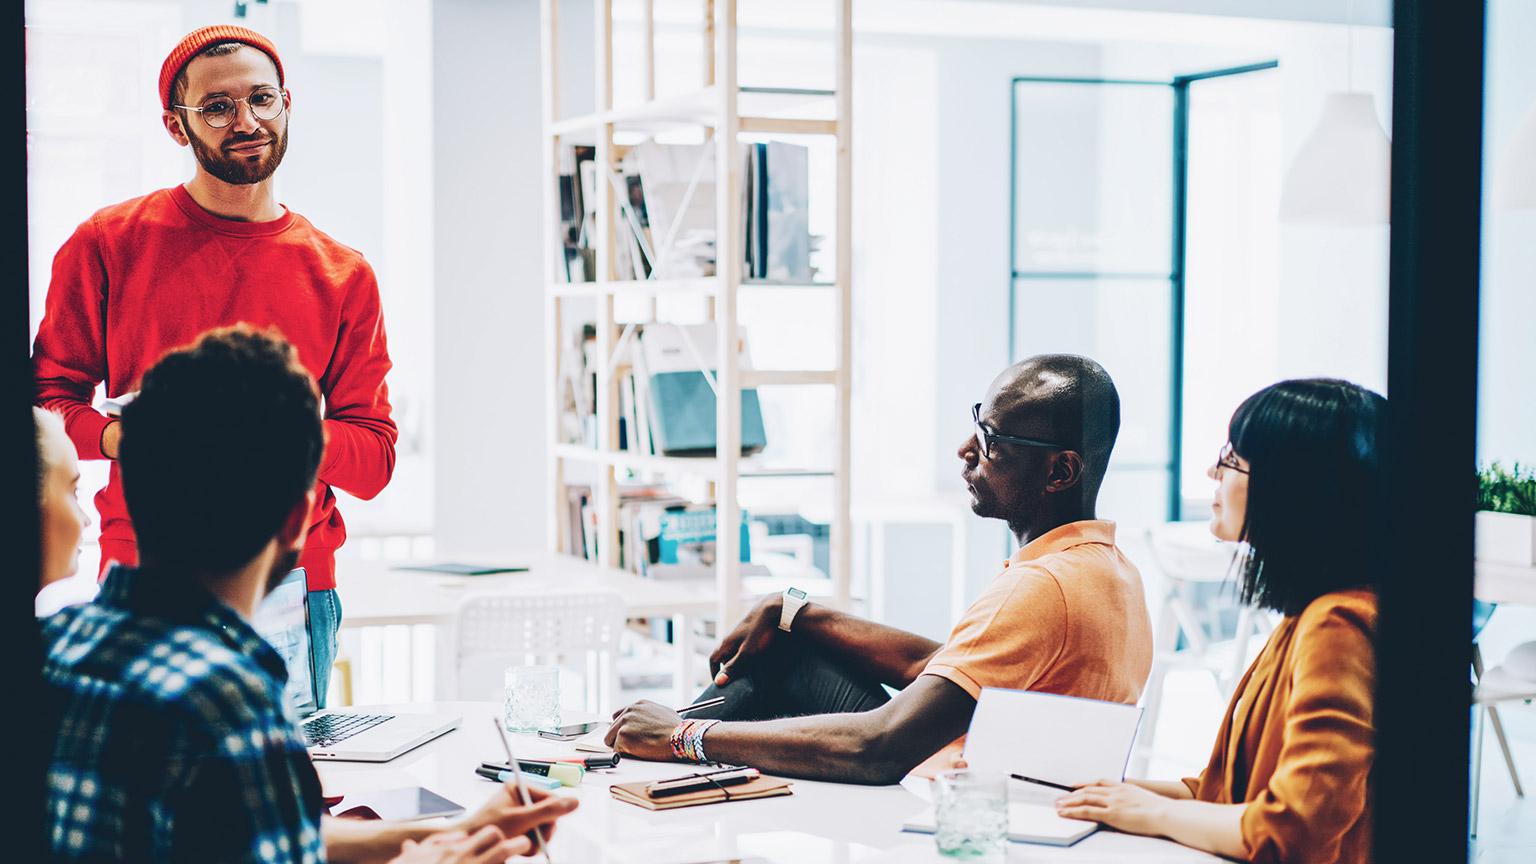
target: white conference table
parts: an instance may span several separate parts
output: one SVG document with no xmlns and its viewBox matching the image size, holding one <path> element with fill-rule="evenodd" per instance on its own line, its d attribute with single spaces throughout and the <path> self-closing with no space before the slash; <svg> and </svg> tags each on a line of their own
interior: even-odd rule
<svg viewBox="0 0 1536 864">
<path fill-rule="evenodd" d="M 476 576 L 394 569 L 426 562 L 407 560 L 336 560 L 337 589 L 343 607 L 342 630 L 391 625 L 433 625 L 437 637 L 435 691 L 437 699 L 456 696 L 453 645 L 455 615 L 460 602 L 469 594 L 486 592 L 540 595 L 607 589 L 616 590 L 623 599 L 627 617 L 670 617 L 676 642 L 674 679 L 685 692 L 693 652 L 694 618 L 717 612 L 714 584 L 659 581 L 551 551 L 516 551 L 466 556 L 453 559 L 465 563 L 526 567 L 528 571 Z"/>
<path fill-rule="evenodd" d="M 561 821 L 549 848 L 555 864 L 685 864 L 741 860 L 743 864 L 894 864 L 953 861 L 937 852 L 931 835 L 901 832 L 902 821 L 929 806 L 928 781 L 910 776 L 900 785 L 875 787 L 797 780 L 790 796 L 653 812 L 612 799 L 607 787 L 613 783 L 679 776 L 697 769 L 685 765 L 624 759 L 614 771 L 589 771 L 582 785 L 557 791 L 580 799 L 580 808 Z M 338 795 L 421 785 L 474 811 L 495 791 L 495 784 L 473 773 L 482 761 L 503 761 L 505 757 L 491 723 L 501 708 L 493 703 L 447 702 L 381 706 L 388 713 L 459 713 L 464 719 L 457 729 L 386 764 L 316 762 L 327 795 Z M 1008 862 L 1159 862 L 1163 864 L 1198 864 L 1225 860 L 1163 840 L 1101 830 L 1068 848 L 1009 843 Z M 509 736 L 519 758 L 548 758 L 577 755 L 571 743 L 553 742 L 527 734 Z"/>
</svg>

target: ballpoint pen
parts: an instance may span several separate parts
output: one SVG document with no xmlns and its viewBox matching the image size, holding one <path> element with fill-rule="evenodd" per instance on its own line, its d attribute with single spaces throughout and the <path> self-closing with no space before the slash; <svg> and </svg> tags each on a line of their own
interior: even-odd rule
<svg viewBox="0 0 1536 864">
<path fill-rule="evenodd" d="M 724 697 L 715 697 L 715 698 L 692 704 L 676 709 L 676 713 L 681 714 L 688 712 L 705 708 L 714 707 L 722 704 L 726 701 Z"/>
<path fill-rule="evenodd" d="M 508 765 L 518 764 L 510 746 L 510 742 L 502 725 L 500 718 L 491 717 L 504 747 L 507 757 Z M 532 802 L 522 778 L 521 772 L 511 772 L 516 786 L 521 803 L 526 807 L 532 807 Z M 541 828 L 536 824 L 532 830 L 538 851 L 544 856 L 547 864 L 552 864 L 552 859 L 548 850 Z"/>
</svg>

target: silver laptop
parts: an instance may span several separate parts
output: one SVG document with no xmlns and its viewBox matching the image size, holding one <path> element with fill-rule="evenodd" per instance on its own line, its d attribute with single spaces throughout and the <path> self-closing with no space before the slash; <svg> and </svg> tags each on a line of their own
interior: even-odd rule
<svg viewBox="0 0 1536 864">
<path fill-rule="evenodd" d="M 253 626 L 285 660 L 290 677 L 283 697 L 299 717 L 313 760 L 383 762 L 394 758 L 457 727 L 463 718 L 450 715 L 406 714 L 391 715 L 352 710 L 318 711 L 305 570 L 301 568 L 291 571 L 259 606 Z"/>
</svg>

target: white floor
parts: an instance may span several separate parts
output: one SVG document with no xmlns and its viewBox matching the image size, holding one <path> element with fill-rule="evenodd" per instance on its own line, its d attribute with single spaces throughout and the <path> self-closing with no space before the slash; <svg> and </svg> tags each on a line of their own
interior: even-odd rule
<svg viewBox="0 0 1536 864">
<path fill-rule="evenodd" d="M 1517 798 L 1506 766 L 1491 728 L 1486 730 L 1482 766 L 1481 798 L 1476 837 L 1469 845 L 1469 859 L 1484 864 L 1528 864 L 1536 859 L 1536 706 L 1518 703 L 1506 703 L 1499 708 L 1526 796 Z"/>
</svg>

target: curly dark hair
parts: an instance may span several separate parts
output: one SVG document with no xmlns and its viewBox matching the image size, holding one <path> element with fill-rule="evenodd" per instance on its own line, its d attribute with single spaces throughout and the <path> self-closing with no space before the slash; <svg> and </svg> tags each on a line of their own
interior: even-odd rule
<svg viewBox="0 0 1536 864">
<path fill-rule="evenodd" d="M 1375 538 L 1380 537 L 1380 509 L 1383 484 L 1381 455 L 1387 402 L 1383 396 L 1355 384 L 1337 379 L 1303 379 L 1278 382 L 1247 398 L 1234 413 L 1228 429 L 1234 451 L 1250 464 L 1247 503 L 1241 538 L 1245 543 L 1237 560 L 1243 601 L 1294 616 L 1319 596 L 1334 591 L 1377 584 L 1372 559 Z"/>
<path fill-rule="evenodd" d="M 138 397 L 123 409 L 119 462 L 125 499 L 141 552 L 170 567 L 198 572 L 228 572 L 248 562 L 279 532 L 284 520 L 314 484 L 325 443 L 316 385 L 296 360 L 294 350 L 275 329 L 263 333 L 244 324 L 207 331 L 193 345 L 166 353 L 144 376 Z"/>
</svg>

